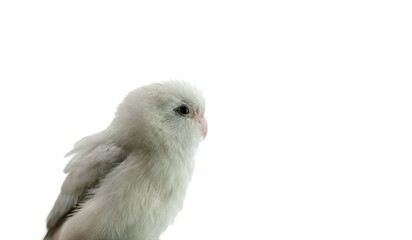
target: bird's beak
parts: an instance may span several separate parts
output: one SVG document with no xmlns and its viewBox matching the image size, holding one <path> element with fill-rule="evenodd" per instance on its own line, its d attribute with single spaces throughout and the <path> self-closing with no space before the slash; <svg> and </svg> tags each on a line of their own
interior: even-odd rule
<svg viewBox="0 0 412 240">
<path fill-rule="evenodd" d="M 205 139 L 206 136 L 208 131 L 208 126 L 207 121 L 204 115 L 204 113 L 203 113 L 199 116 L 201 117 L 197 117 L 196 120 L 201 126 L 202 131 L 203 135 L 203 139 Z"/>
</svg>

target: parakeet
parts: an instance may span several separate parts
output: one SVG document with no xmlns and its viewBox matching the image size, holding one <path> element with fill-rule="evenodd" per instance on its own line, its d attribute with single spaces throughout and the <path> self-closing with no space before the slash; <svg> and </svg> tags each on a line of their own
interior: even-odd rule
<svg viewBox="0 0 412 240">
<path fill-rule="evenodd" d="M 104 131 L 86 137 L 77 142 L 68 154 L 72 157 L 64 170 L 67 176 L 62 186 L 61 191 L 47 219 L 47 233 L 44 239 L 51 240 L 158 240 L 160 236 L 173 221 L 182 207 L 186 191 L 194 169 L 194 157 L 200 142 L 206 137 L 208 126 L 204 115 L 205 109 L 205 101 L 201 91 L 184 81 L 171 80 L 144 86 L 130 92 L 118 107 L 114 119 Z"/>
</svg>

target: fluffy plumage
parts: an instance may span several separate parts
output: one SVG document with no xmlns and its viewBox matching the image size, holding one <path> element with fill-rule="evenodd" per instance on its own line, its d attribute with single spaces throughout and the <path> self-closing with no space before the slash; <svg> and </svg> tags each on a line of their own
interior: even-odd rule
<svg viewBox="0 0 412 240">
<path fill-rule="evenodd" d="M 173 221 L 177 214 L 181 210 L 186 190 L 192 175 L 194 164 L 194 155 L 200 142 L 207 132 L 207 124 L 204 117 L 205 101 L 200 91 L 184 81 L 169 81 L 161 83 L 156 83 L 139 88 L 129 93 L 118 107 L 114 120 L 106 130 L 84 138 L 75 144 L 74 148 L 69 154 L 72 158 L 63 171 L 68 174 L 62 186 L 60 194 L 47 219 L 48 232 L 45 239 L 56 240 L 93 240 L 97 239 L 124 240 L 157 240 L 160 235 Z"/>
</svg>

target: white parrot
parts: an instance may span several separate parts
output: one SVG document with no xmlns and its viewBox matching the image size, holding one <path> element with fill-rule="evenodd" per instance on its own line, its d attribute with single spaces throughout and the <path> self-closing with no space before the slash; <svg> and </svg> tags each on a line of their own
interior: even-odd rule
<svg viewBox="0 0 412 240">
<path fill-rule="evenodd" d="M 205 100 L 198 89 L 183 81 L 166 81 L 168 82 L 155 83 L 139 88 L 129 93 L 118 107 L 114 119 L 106 130 L 86 137 L 76 143 L 72 151 L 67 154 L 73 157 L 63 171 L 68 174 L 62 186 L 61 191 L 47 219 L 48 231 L 44 239 L 51 240 L 157 240 L 161 234 L 171 224 L 182 207 L 187 187 L 193 173 L 195 153 L 201 140 L 206 137 L 208 126 L 204 116 Z"/>
</svg>

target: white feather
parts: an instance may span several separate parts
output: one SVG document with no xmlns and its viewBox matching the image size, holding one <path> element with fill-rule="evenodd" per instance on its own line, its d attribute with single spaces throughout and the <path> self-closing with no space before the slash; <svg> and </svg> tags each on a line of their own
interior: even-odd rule
<svg viewBox="0 0 412 240">
<path fill-rule="evenodd" d="M 165 229 L 171 224 L 182 207 L 186 191 L 194 169 L 194 156 L 202 137 L 202 131 L 195 117 L 205 111 L 205 101 L 200 91 L 184 81 L 170 81 L 162 83 L 156 83 L 131 91 L 119 106 L 113 121 L 105 131 L 85 138 L 77 143 L 71 153 L 73 157 L 65 169 L 69 174 L 62 188 L 62 192 L 49 216 L 49 225 L 53 225 L 52 219 L 60 219 L 65 213 L 59 209 L 67 209 L 77 203 L 80 207 L 63 224 L 60 230 L 49 238 L 64 240 L 98 239 L 147 240 L 156 240 Z M 187 104 L 192 108 L 190 117 L 182 117 L 173 110 L 181 104 Z M 78 202 L 79 196 L 85 196 L 83 202 Z"/>
</svg>

